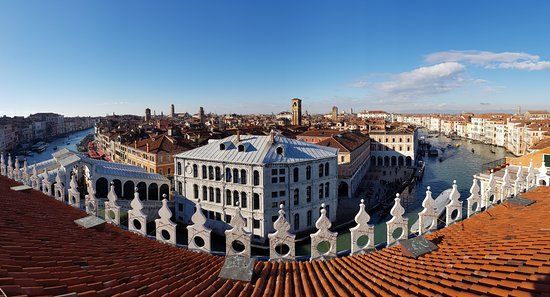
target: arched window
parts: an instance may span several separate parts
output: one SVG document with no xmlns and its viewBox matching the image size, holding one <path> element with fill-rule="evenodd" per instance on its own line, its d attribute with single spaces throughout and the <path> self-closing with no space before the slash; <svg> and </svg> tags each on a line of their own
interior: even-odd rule
<svg viewBox="0 0 550 297">
<path fill-rule="evenodd" d="M 325 163 L 324 174 L 325 176 L 329 176 L 329 163 L 327 162 Z"/>
<path fill-rule="evenodd" d="M 181 172 L 181 163 L 179 162 L 177 162 L 177 174 L 179 175 L 183 174 Z"/>
<path fill-rule="evenodd" d="M 311 166 L 307 166 L 306 169 L 306 179 L 309 180 L 311 179 Z"/>
<path fill-rule="evenodd" d="M 323 199 L 324 197 L 323 198 L 324 190 L 324 184 L 322 183 L 320 184 L 319 185 L 319 189 L 318 193 L 319 195 L 319 199 Z"/>
<path fill-rule="evenodd" d="M 215 169 L 215 180 L 217 181 L 221 180 L 221 168 L 218 166 L 216 166 Z"/>
<path fill-rule="evenodd" d="M 179 194 L 182 194 L 182 182 L 178 182 L 177 184 L 178 184 L 177 190 Z"/>
<path fill-rule="evenodd" d="M 205 201 L 207 200 L 207 188 L 208 187 L 204 186 L 202 188 L 202 200 Z"/>
<path fill-rule="evenodd" d="M 241 169 L 241 184 L 247 184 L 247 173 L 245 169 Z"/>
<path fill-rule="evenodd" d="M 328 198 L 330 196 L 329 183 L 330 182 L 326 182 L 325 185 L 325 190 L 324 188 L 325 192 L 325 198 Z"/>
<path fill-rule="evenodd" d="M 330 207 L 329 205 L 325 205 L 326 215 L 328 219 L 330 216 Z"/>
<path fill-rule="evenodd" d="M 209 180 L 213 180 L 214 178 L 214 171 L 213 166 L 208 166 L 208 176 Z"/>
<path fill-rule="evenodd" d="M 255 170 L 254 169 L 253 176 L 253 184 L 254 186 L 258 186 L 260 183 L 260 176 L 259 171 Z"/>
<path fill-rule="evenodd" d="M 230 168 L 226 168 L 226 180 L 227 182 L 231 182 L 232 179 L 231 170 Z"/>
<path fill-rule="evenodd" d="M 294 230 L 298 230 L 300 227 L 299 214 L 296 213 L 294 216 Z"/>
<path fill-rule="evenodd" d="M 310 209 L 307 213 L 307 226 L 311 226 L 312 222 L 312 213 Z"/>
<path fill-rule="evenodd" d="M 214 191 L 213 187 L 209 187 L 209 200 L 210 202 L 214 202 Z"/>
<path fill-rule="evenodd" d="M 256 210 L 260 209 L 260 197 L 258 193 L 254 193 L 253 196 L 253 209 Z"/>
<path fill-rule="evenodd" d="M 244 147 L 245 149 L 244 145 L 240 144 L 239 146 L 238 144 L 238 152 L 244 152 Z"/>
<path fill-rule="evenodd" d="M 299 168 L 297 167 L 296 166 L 293 170 L 293 180 L 294 182 L 298 182 L 299 180 Z"/>
<path fill-rule="evenodd" d="M 198 168 L 197 164 L 193 164 L 193 177 L 197 178 L 198 176 Z"/>
<path fill-rule="evenodd" d="M 221 190 L 218 188 L 216 188 L 216 195 L 215 199 L 216 201 L 214 202 L 218 203 L 221 203 Z"/>
<path fill-rule="evenodd" d="M 193 185 L 194 199 L 199 199 L 199 189 L 198 185 L 195 184 Z"/>
<path fill-rule="evenodd" d="M 226 190 L 226 205 L 232 205 L 231 198 L 231 192 L 230 190 Z"/>
<path fill-rule="evenodd" d="M 311 186 L 308 186 L 306 189 L 306 202 L 309 202 L 307 203 L 311 202 Z"/>
<path fill-rule="evenodd" d="M 233 205 L 236 206 L 239 204 L 239 192 L 235 190 L 234 192 L 233 190 Z"/>
<path fill-rule="evenodd" d="M 247 196 L 246 192 L 241 192 L 241 207 L 243 208 L 247 208 Z"/>
<path fill-rule="evenodd" d="M 319 169 L 318 174 L 319 172 L 319 177 L 323 177 L 324 169 L 324 164 L 319 164 L 319 168 L 318 166 Z"/>
<path fill-rule="evenodd" d="M 299 189 L 294 189 L 294 194 L 293 192 L 294 196 L 293 194 L 294 205 L 298 205 L 299 203 Z"/>
<path fill-rule="evenodd" d="M 239 170 L 235 168 L 234 170 L 233 168 L 233 183 L 238 183 L 239 171 Z"/>
<path fill-rule="evenodd" d="M 203 179 L 207 179 L 207 169 L 206 165 L 202 165 L 202 177 Z"/>
</svg>

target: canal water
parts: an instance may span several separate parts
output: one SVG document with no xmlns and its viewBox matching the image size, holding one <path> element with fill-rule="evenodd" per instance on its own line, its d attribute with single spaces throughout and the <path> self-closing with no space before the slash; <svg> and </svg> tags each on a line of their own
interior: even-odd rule
<svg viewBox="0 0 550 297">
<path fill-rule="evenodd" d="M 424 156 L 423 159 L 426 165 L 423 179 L 416 184 L 408 198 L 400 201 L 406 211 L 405 215 L 409 220 L 409 229 L 418 218 L 418 214 L 422 209 L 422 202 L 425 197 L 426 187 L 430 186 L 434 200 L 443 191 L 452 187 L 453 180 L 456 180 L 461 200 L 465 200 L 470 195 L 469 190 L 472 184 L 473 175 L 481 172 L 483 164 L 511 155 L 503 148 L 477 143 L 465 139 L 455 140 L 442 135 L 429 138 L 425 130 L 420 130 L 419 137 L 423 136 L 433 146 L 446 149 L 439 157 L 431 156 Z M 386 242 L 386 223 L 391 217 L 388 209 L 387 213 L 371 215 L 371 223 L 375 223 L 375 244 Z M 337 249 L 339 251 L 350 249 L 350 234 L 348 230 L 341 230 L 338 236 Z M 296 244 L 297 255 L 304 256 L 310 254 L 310 245 L 309 241 Z M 442 162 L 438 159 L 442 155 Z"/>
<path fill-rule="evenodd" d="M 88 129 L 80 131 L 75 132 L 63 137 L 48 142 L 49 146 L 46 150 L 40 153 L 33 152 L 33 156 L 26 156 L 27 162 L 29 166 L 33 164 L 41 162 L 52 158 L 52 153 L 53 153 L 64 148 L 67 148 L 72 151 L 77 151 L 77 146 L 85 136 L 89 134 L 94 133 L 94 127 Z"/>
</svg>

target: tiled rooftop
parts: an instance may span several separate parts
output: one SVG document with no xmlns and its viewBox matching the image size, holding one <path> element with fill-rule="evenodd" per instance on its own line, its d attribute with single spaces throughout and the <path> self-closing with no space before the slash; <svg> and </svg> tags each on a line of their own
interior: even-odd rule
<svg viewBox="0 0 550 297">
<path fill-rule="evenodd" d="M 439 249 L 416 259 L 404 257 L 398 245 L 366 255 L 349 256 L 330 260 L 306 262 L 256 262 L 255 275 L 251 283 L 226 280 L 217 277 L 225 258 L 190 251 L 161 244 L 110 225 L 103 231 L 81 229 L 72 221 L 87 215 L 82 212 L 36 191 L 16 192 L 9 189 L 15 182 L 0 176 L 0 286 L 8 296 L 27 295 L 52 295 L 76 293 L 80 296 L 274 296 L 479 296 L 550 296 L 550 187 L 540 187 L 521 196 L 538 201 L 527 208 L 506 203 L 426 236 L 430 240 L 438 245 Z"/>
</svg>

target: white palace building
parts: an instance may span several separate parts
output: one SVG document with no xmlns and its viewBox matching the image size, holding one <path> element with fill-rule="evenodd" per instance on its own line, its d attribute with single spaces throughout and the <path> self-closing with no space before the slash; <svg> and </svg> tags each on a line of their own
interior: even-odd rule
<svg viewBox="0 0 550 297">
<path fill-rule="evenodd" d="M 320 214 L 321 204 L 324 203 L 327 215 L 331 220 L 335 220 L 337 208 L 337 149 L 315 145 L 277 135 L 272 131 L 269 136 L 235 135 L 180 154 L 175 157 L 176 167 L 175 188 L 185 198 L 194 202 L 200 199 L 203 211 L 209 220 L 208 226 L 218 233 L 222 233 L 240 206 L 245 222 L 245 229 L 252 233 L 254 242 L 265 242 L 268 234 L 273 231 L 273 224 L 278 218 L 279 206 L 282 204 L 291 225 L 291 232 L 295 233 L 313 229 Z M 176 219 L 183 220 L 178 212 L 183 211 L 183 206 L 176 201 Z"/>
</svg>

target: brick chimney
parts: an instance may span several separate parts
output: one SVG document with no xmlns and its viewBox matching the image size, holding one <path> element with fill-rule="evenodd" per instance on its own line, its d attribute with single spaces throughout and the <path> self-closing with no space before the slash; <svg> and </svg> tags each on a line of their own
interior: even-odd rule
<svg viewBox="0 0 550 297">
<path fill-rule="evenodd" d="M 149 143 L 146 143 L 146 152 L 149 152 Z"/>
</svg>

